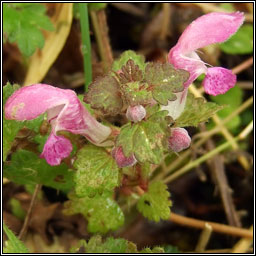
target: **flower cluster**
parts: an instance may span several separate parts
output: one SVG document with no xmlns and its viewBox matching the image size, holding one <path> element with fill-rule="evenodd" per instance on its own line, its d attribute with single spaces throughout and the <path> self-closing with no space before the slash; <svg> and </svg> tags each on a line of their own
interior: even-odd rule
<svg viewBox="0 0 256 256">
<path fill-rule="evenodd" d="M 58 135 L 58 131 L 66 131 L 84 136 L 92 143 L 98 145 L 102 145 L 111 133 L 111 129 L 98 122 L 86 109 L 72 90 L 66 90 L 43 84 L 37 84 L 24 87 L 15 92 L 7 101 L 5 108 L 5 114 L 7 119 L 13 119 L 21 121 L 34 119 L 47 111 L 48 121 L 51 125 L 52 129 L 41 155 L 51 165 L 59 165 L 62 159 L 68 157 L 72 150 L 72 144 L 65 136 Z M 211 44 L 225 41 L 238 30 L 244 20 L 244 16 L 241 12 L 229 13 L 218 13 L 214 12 L 202 16 L 191 23 L 182 34 L 177 43 L 170 51 L 168 55 L 168 62 L 173 65 L 176 69 L 182 69 L 189 72 L 189 78 L 184 84 L 184 90 L 176 94 L 177 99 L 173 101 L 168 101 L 168 106 L 161 106 L 161 110 L 168 110 L 169 114 L 174 120 L 178 118 L 184 109 L 189 85 L 201 74 L 206 74 L 203 83 L 206 93 L 213 95 L 223 94 L 235 85 L 236 81 L 236 77 L 230 70 L 220 67 L 208 67 L 200 58 L 197 54 L 196 50 Z M 171 128 L 171 136 L 168 141 L 170 149 L 175 152 L 179 152 L 189 147 L 191 140 L 186 130 L 182 128 Z M 125 157 L 121 146 L 112 150 L 112 155 L 115 159 L 119 167 L 132 166 L 137 162 L 134 156 Z M 126 117 L 131 121 L 135 123 L 139 122 L 146 117 L 146 109 L 141 105 L 129 106 L 126 113 Z"/>
</svg>

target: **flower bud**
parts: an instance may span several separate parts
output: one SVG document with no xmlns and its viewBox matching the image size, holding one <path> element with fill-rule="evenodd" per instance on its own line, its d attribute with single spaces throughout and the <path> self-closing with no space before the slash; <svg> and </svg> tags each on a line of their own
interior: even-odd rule
<svg viewBox="0 0 256 256">
<path fill-rule="evenodd" d="M 175 152 L 179 152 L 189 147 L 190 146 L 191 140 L 190 136 L 188 134 L 187 130 L 186 130 L 183 128 L 172 128 L 171 131 L 171 136 L 168 140 L 170 150 L 171 149 Z"/>
<path fill-rule="evenodd" d="M 120 169 L 121 168 L 135 165 L 137 162 L 133 154 L 131 156 L 127 157 L 126 158 L 123 152 L 122 147 L 117 147 L 112 150 L 112 155 L 114 158 L 116 162 Z"/>
<path fill-rule="evenodd" d="M 145 108 L 141 105 L 136 105 L 138 106 L 129 106 L 127 109 L 126 116 L 130 121 L 135 122 L 135 123 L 140 121 L 146 116 L 146 112 Z"/>
</svg>

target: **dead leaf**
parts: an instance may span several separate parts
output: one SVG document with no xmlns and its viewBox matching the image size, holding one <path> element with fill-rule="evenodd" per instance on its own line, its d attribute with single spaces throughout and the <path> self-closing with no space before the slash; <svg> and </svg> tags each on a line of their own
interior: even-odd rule
<svg viewBox="0 0 256 256">
<path fill-rule="evenodd" d="M 40 82 L 44 77 L 58 56 L 64 46 L 64 45 L 69 34 L 72 22 L 73 14 L 73 3 L 57 3 L 54 15 L 51 18 L 55 28 L 55 31 L 49 32 L 45 32 L 45 44 L 42 50 L 39 49 L 30 57 L 28 69 L 23 85 L 25 86 Z"/>
</svg>

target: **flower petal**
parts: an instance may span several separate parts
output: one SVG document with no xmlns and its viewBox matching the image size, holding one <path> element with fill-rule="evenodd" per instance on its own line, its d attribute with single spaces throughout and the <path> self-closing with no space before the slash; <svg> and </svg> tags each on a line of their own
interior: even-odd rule
<svg viewBox="0 0 256 256">
<path fill-rule="evenodd" d="M 33 119 L 47 111 L 48 115 L 48 119 L 51 123 L 54 129 L 55 134 L 62 129 L 76 134 L 80 134 L 84 136 L 94 144 L 99 144 L 109 136 L 111 132 L 110 128 L 101 124 L 93 117 L 90 114 L 85 108 L 77 97 L 74 91 L 66 89 L 62 89 L 44 84 L 36 84 L 34 85 L 24 87 L 16 91 L 7 101 L 5 107 L 5 114 L 7 119 L 15 119 L 20 121 Z"/>
<path fill-rule="evenodd" d="M 206 93 L 210 94 L 215 96 L 219 94 L 223 94 L 226 92 L 231 88 L 235 86 L 236 82 L 236 75 L 233 74 L 232 71 L 221 67 L 214 67 L 212 68 L 208 68 L 207 74 L 206 75 L 203 81 L 203 85 Z"/>
<path fill-rule="evenodd" d="M 180 53 L 185 54 L 189 53 L 198 49 L 214 43 L 218 43 L 226 41 L 229 37 L 235 33 L 242 24 L 244 20 L 244 16 L 242 12 L 227 13 L 217 12 L 213 12 L 202 16 L 198 18 L 189 25 L 184 31 L 178 41 L 177 45 L 175 47 L 179 48 Z"/>
<path fill-rule="evenodd" d="M 13 119 L 21 121 L 33 119 L 40 115 L 44 113 L 49 109 L 53 108 L 60 105 L 64 105 L 68 103 L 68 101 L 65 90 L 60 89 L 49 85 L 43 84 L 37 84 L 29 86 L 23 87 L 13 93 L 8 99 L 5 105 L 5 115 L 7 119 Z"/>
<path fill-rule="evenodd" d="M 168 110 L 169 114 L 168 115 L 172 117 L 175 120 L 180 116 L 183 111 L 184 110 L 187 96 L 188 89 L 186 89 L 182 92 L 178 93 L 175 94 L 177 98 L 175 101 L 168 101 L 168 105 L 166 106 L 161 105 L 161 110 Z"/>
<path fill-rule="evenodd" d="M 60 164 L 62 159 L 68 157 L 72 150 L 72 145 L 70 141 L 64 137 L 55 135 L 54 132 L 51 132 L 50 136 L 48 138 L 47 142 L 45 143 L 43 151 L 40 157 L 45 158 L 48 164 L 52 165 L 52 166 Z"/>
<path fill-rule="evenodd" d="M 187 131 L 183 128 L 172 128 L 171 131 L 171 136 L 169 139 L 169 147 L 175 152 L 179 152 L 189 147 L 191 142 L 191 139 Z"/>
</svg>

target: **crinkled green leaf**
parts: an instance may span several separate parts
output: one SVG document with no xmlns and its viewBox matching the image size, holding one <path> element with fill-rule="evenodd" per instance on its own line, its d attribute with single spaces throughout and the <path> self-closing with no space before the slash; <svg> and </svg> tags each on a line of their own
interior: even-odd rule
<svg viewBox="0 0 256 256">
<path fill-rule="evenodd" d="M 125 65 L 123 65 L 120 71 L 120 72 L 115 73 L 117 77 L 118 77 L 121 84 L 124 84 L 137 81 L 141 81 L 143 78 L 143 72 L 139 67 L 133 60 L 129 59 Z"/>
<path fill-rule="evenodd" d="M 143 84 L 139 82 L 129 82 L 122 86 L 122 91 L 124 96 L 126 100 L 130 106 L 141 105 L 150 103 L 150 102 L 152 98 L 152 93 L 149 91 L 147 91 L 148 85 L 144 83 L 145 84 Z"/>
<path fill-rule="evenodd" d="M 76 193 L 79 197 L 88 196 L 92 196 L 98 193 L 102 193 L 104 191 L 112 191 L 115 187 L 119 186 L 119 182 L 120 178 L 119 169 L 115 161 L 111 155 L 103 148 L 92 145 L 85 145 L 77 154 L 76 159 L 73 165 L 77 170 L 74 177 L 75 183 L 75 189 Z"/>
<path fill-rule="evenodd" d="M 165 250 L 161 247 L 155 246 L 157 247 L 152 248 L 154 249 L 146 248 L 145 248 L 138 253 L 146 253 L 144 254 L 153 253 L 157 254 L 161 253 L 165 253 Z"/>
<path fill-rule="evenodd" d="M 161 219 L 165 220 L 169 219 L 170 215 L 170 207 L 172 204 L 170 200 L 169 199 L 170 195 L 165 184 L 160 181 L 155 181 L 157 182 L 152 182 L 149 186 L 148 191 L 141 196 L 137 204 L 137 208 L 143 215 L 145 217 L 149 219 L 157 222 Z"/>
<path fill-rule="evenodd" d="M 3 176 L 16 183 L 21 184 L 40 184 L 64 191 L 65 192 L 70 190 L 74 186 L 73 179 L 73 171 L 69 170 L 66 164 L 62 163 L 61 165 L 57 166 L 49 166 L 45 160 L 46 159 L 42 159 L 34 153 L 26 150 L 20 150 L 12 154 L 11 162 L 7 163 L 5 162 Z"/>
<path fill-rule="evenodd" d="M 240 29 L 228 40 L 220 45 L 221 50 L 226 53 L 229 54 L 249 54 L 253 52 L 253 25 L 249 24 L 244 24 L 246 25 L 242 25 Z"/>
<path fill-rule="evenodd" d="M 97 194 L 94 198 L 87 197 L 79 198 L 73 194 L 69 196 L 70 200 L 65 203 L 65 207 L 64 214 L 71 215 L 75 214 L 80 213 L 88 220 L 88 231 L 93 233 L 97 232 L 104 233 L 108 232 L 110 230 L 115 230 L 124 224 L 124 217 L 123 213 L 121 209 L 118 205 L 112 198 L 112 193 L 105 193 L 101 195 Z"/>
<path fill-rule="evenodd" d="M 145 76 L 145 80 L 149 85 L 152 89 L 152 94 L 154 99 L 158 102 L 163 105 L 168 105 L 168 100 L 171 101 L 175 100 L 177 98 L 174 93 L 180 92 L 184 90 L 184 85 L 183 87 L 184 82 L 188 79 L 189 75 L 188 71 L 182 70 L 176 70 L 171 64 L 167 63 L 163 64 L 159 63 L 150 63 L 146 65 Z"/>
<path fill-rule="evenodd" d="M 3 227 L 4 231 L 8 238 L 7 242 L 6 240 L 5 243 L 5 244 L 3 248 L 3 253 L 29 253 L 29 251 L 26 247 L 14 234 L 5 224 L 6 223 L 3 223 Z"/>
<path fill-rule="evenodd" d="M 132 60 L 133 60 L 136 65 L 138 65 L 141 70 L 144 71 L 146 65 L 145 62 L 145 57 L 142 55 L 140 55 L 131 50 L 129 50 L 124 52 L 123 52 L 121 56 L 113 63 L 112 68 L 113 71 L 117 71 L 121 70 L 121 69 L 125 64 L 126 66 L 127 61 L 131 59 Z"/>
<path fill-rule="evenodd" d="M 81 239 L 81 241 L 80 239 L 76 245 L 71 247 L 69 250 L 70 253 L 78 253 L 81 248 L 81 247 L 86 248 L 87 246 L 87 242 L 83 239 Z"/>
<path fill-rule="evenodd" d="M 36 118 L 32 120 L 26 121 L 24 122 L 24 126 L 25 126 L 30 129 L 38 133 L 39 133 L 40 127 L 45 118 L 45 114 L 43 114 L 41 115 Z"/>
<path fill-rule="evenodd" d="M 181 115 L 175 122 L 175 126 L 177 127 L 196 126 L 200 123 L 207 121 L 210 117 L 214 115 L 215 113 L 223 108 L 223 106 L 218 105 L 215 103 L 211 102 L 207 102 L 203 97 L 195 98 L 194 95 L 189 93 L 187 99 L 186 105 L 184 110 Z"/>
<path fill-rule="evenodd" d="M 101 254 L 111 253 L 113 254 L 117 253 L 121 254 L 130 253 L 164 253 L 164 252 L 163 248 L 159 247 L 155 247 L 151 250 L 150 248 L 146 248 L 140 251 L 137 250 L 137 246 L 133 243 L 122 238 L 119 238 L 107 237 L 104 242 L 102 238 L 100 235 L 93 235 L 87 243 L 86 242 L 85 240 L 80 240 L 78 245 L 75 250 L 71 252 L 75 253 L 79 251 L 80 247 L 84 247 L 85 252 L 88 253 L 92 254 L 96 253 Z"/>
<path fill-rule="evenodd" d="M 121 96 L 120 88 L 118 83 L 116 79 L 112 76 L 110 75 L 106 75 L 108 76 L 101 77 L 97 79 L 91 84 L 90 84 L 88 92 L 85 95 L 84 100 L 85 102 L 91 104 L 92 109 L 97 109 L 101 110 L 104 114 L 108 114 L 115 115 L 121 112 L 121 110 L 123 106 L 123 102 Z"/>
<path fill-rule="evenodd" d="M 3 159 L 5 162 L 8 153 L 10 150 L 13 142 L 19 130 L 23 127 L 23 123 L 22 122 L 18 122 L 14 120 L 6 120 L 3 112 Z M 16 90 L 19 88 L 18 85 L 13 85 L 13 86 L 9 83 L 7 83 L 3 88 L 3 106 L 4 106 L 7 100 L 14 92 Z"/>
<path fill-rule="evenodd" d="M 4 3 L 3 6 L 3 29 L 4 33 L 8 36 L 8 40 L 12 43 L 17 42 L 19 48 L 22 53 L 23 54 L 28 57 L 32 55 L 35 51 L 37 47 L 41 49 L 44 45 L 44 38 L 41 29 L 48 30 L 52 31 L 54 28 L 49 18 L 46 14 L 46 9 L 44 5 L 37 3 L 24 3 L 19 5 L 10 3 Z"/>
<path fill-rule="evenodd" d="M 224 94 L 219 95 L 215 96 L 210 96 L 210 99 L 218 104 L 225 104 L 226 106 L 224 109 L 220 110 L 217 114 L 219 117 L 223 119 L 227 117 L 241 105 L 243 97 L 243 92 L 241 88 L 237 86 L 235 86 L 228 91 Z M 229 121 L 226 125 L 229 129 L 236 129 L 241 123 L 241 117 L 238 115 L 233 118 L 233 119 Z"/>
<path fill-rule="evenodd" d="M 97 235 L 98 236 L 94 236 L 90 239 L 86 248 L 86 252 L 89 253 L 125 253 L 127 248 L 127 245 L 128 241 L 124 240 L 126 239 L 118 238 L 108 237 L 105 242 L 103 242 L 101 236 Z"/>
<path fill-rule="evenodd" d="M 143 163 L 148 162 L 157 164 L 161 162 L 165 150 L 167 150 L 167 139 L 169 135 L 168 125 L 165 118 L 168 113 L 167 111 L 158 111 L 150 116 L 146 121 L 142 121 L 135 124 L 129 123 L 122 127 L 119 135 L 117 139 L 117 146 L 122 146 L 124 153 L 127 157 L 133 153 L 138 161 Z"/>
</svg>

